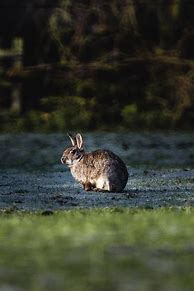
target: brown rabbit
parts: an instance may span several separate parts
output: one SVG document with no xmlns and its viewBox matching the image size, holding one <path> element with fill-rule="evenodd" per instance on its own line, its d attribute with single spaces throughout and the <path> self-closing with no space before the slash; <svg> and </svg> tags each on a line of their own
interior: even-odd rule
<svg viewBox="0 0 194 291">
<path fill-rule="evenodd" d="M 92 152 L 86 153 L 83 147 L 83 140 L 82 135 L 78 133 L 74 138 L 71 134 L 68 134 L 72 144 L 72 147 L 66 149 L 63 153 L 61 158 L 61 162 L 69 167 L 72 175 L 78 182 L 82 184 L 85 191 L 93 190 L 94 191 L 100 191 L 119 192 L 123 190 L 128 180 L 128 172 L 126 167 L 123 161 L 116 155 L 112 152 L 108 150 L 97 150 Z"/>
</svg>

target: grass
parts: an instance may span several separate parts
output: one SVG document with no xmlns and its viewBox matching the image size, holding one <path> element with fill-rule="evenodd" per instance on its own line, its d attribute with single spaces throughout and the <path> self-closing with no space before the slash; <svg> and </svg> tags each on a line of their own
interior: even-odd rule
<svg viewBox="0 0 194 291">
<path fill-rule="evenodd" d="M 193 272 L 194 266 L 194 209 L 189 208 L 156 209 L 158 210 L 108 208 L 91 210 L 71 210 L 63 212 L 45 212 L 43 216 L 41 213 L 1 212 L 0 219 L 0 287 L 19 288 L 27 290 L 144 290 L 194 290 Z"/>
</svg>

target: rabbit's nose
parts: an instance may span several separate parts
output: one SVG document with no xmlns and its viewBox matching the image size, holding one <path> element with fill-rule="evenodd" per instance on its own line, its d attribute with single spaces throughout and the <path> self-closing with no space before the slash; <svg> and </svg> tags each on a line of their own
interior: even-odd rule
<svg viewBox="0 0 194 291">
<path fill-rule="evenodd" d="M 62 156 L 61 158 L 61 163 L 64 164 L 65 162 L 65 160 Z"/>
</svg>

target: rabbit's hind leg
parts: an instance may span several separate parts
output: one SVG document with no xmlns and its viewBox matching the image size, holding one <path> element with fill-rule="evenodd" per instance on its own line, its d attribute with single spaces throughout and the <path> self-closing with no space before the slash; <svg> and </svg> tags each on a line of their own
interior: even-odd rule
<svg viewBox="0 0 194 291">
<path fill-rule="evenodd" d="M 105 177 L 102 176 L 98 178 L 96 182 L 96 189 L 98 189 L 98 191 L 110 191 L 110 185 L 109 180 Z"/>
</svg>

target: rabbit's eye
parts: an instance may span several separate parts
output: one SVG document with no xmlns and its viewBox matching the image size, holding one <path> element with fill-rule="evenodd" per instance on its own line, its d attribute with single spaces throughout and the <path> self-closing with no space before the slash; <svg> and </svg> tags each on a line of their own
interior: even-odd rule
<svg viewBox="0 0 194 291">
<path fill-rule="evenodd" d="M 76 150 L 74 149 L 70 151 L 70 153 L 75 154 L 76 152 Z"/>
</svg>

